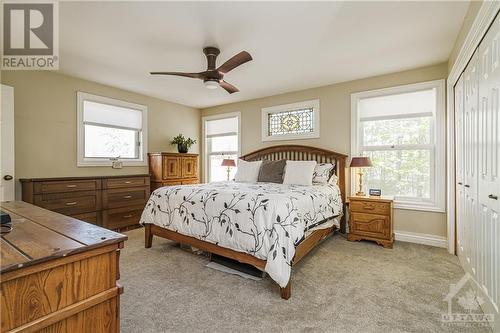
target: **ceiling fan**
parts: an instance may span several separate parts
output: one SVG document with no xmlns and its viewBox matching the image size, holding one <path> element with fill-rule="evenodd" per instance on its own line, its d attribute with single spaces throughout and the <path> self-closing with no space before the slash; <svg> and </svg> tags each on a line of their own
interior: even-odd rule
<svg viewBox="0 0 500 333">
<path fill-rule="evenodd" d="M 209 89 L 215 89 L 219 86 L 221 87 L 231 94 L 239 91 L 237 88 L 223 80 L 224 75 L 235 68 L 247 62 L 252 60 L 251 55 L 245 51 L 240 52 L 228 60 L 216 69 L 216 59 L 220 52 L 219 48 L 213 47 L 205 47 L 203 51 L 207 58 L 207 71 L 196 73 L 172 72 L 151 72 L 152 75 L 169 75 L 180 76 L 199 79 L 203 80 L 205 86 Z"/>
</svg>

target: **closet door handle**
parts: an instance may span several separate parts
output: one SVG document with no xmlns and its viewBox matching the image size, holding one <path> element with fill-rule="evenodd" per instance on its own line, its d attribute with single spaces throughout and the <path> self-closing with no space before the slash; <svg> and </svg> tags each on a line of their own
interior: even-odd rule
<svg viewBox="0 0 500 333">
<path fill-rule="evenodd" d="M 458 182 L 459 185 L 463 185 L 463 183 L 462 182 Z"/>
<path fill-rule="evenodd" d="M 468 188 L 470 188 L 470 185 L 466 184 L 464 186 Z"/>
<path fill-rule="evenodd" d="M 489 197 L 488 198 L 496 200 L 498 200 L 498 196 L 491 194 L 487 196 Z"/>
</svg>

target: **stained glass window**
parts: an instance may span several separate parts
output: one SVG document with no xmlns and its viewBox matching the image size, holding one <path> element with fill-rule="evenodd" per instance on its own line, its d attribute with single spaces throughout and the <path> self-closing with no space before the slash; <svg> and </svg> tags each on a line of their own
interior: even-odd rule
<svg viewBox="0 0 500 333">
<path fill-rule="evenodd" d="M 301 109 L 268 114 L 268 136 L 291 134 L 297 134 L 312 133 L 314 130 L 314 109 L 312 108 Z"/>
<path fill-rule="evenodd" d="M 271 106 L 262 109 L 262 141 L 289 140 L 294 139 L 319 138 L 320 122 L 320 101 L 317 99 L 283 105 Z"/>
</svg>

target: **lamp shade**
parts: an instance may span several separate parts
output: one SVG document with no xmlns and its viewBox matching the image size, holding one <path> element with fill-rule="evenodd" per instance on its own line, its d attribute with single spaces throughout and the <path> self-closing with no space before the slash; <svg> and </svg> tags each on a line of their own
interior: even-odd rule
<svg viewBox="0 0 500 333">
<path fill-rule="evenodd" d="M 350 164 L 350 167 L 371 167 L 372 165 L 371 161 L 369 157 L 353 157 Z"/>
<path fill-rule="evenodd" d="M 235 161 L 232 159 L 223 159 L 221 166 L 232 167 L 236 166 Z"/>
</svg>

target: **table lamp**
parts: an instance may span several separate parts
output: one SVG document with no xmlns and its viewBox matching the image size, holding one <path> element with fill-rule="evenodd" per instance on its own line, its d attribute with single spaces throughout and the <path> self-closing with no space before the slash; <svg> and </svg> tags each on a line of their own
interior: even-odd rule
<svg viewBox="0 0 500 333">
<path fill-rule="evenodd" d="M 234 160 L 232 159 L 223 159 L 221 166 L 226 166 L 227 168 L 227 179 L 229 182 L 230 178 L 230 173 L 231 167 L 235 167 L 236 165 Z"/>
<path fill-rule="evenodd" d="M 352 168 L 358 168 L 359 182 L 359 190 L 356 194 L 356 196 L 365 196 L 365 194 L 363 191 L 363 168 L 367 167 L 371 167 L 372 165 L 371 161 L 369 157 L 353 157 L 351 161 L 350 166 Z"/>
</svg>

